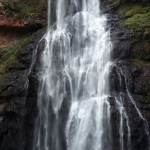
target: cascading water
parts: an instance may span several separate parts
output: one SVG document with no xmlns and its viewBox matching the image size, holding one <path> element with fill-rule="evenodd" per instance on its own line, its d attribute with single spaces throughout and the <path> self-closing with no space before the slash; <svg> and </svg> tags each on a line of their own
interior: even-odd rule
<svg viewBox="0 0 150 150">
<path fill-rule="evenodd" d="M 33 150 L 113 150 L 111 127 L 110 93 L 109 86 L 109 75 L 112 64 L 110 57 L 112 46 L 110 39 L 109 31 L 106 31 L 106 17 L 99 11 L 100 5 L 99 0 L 57 0 L 56 5 L 56 23 L 52 27 L 50 18 L 51 6 L 51 0 L 49 0 L 48 3 L 49 10 L 48 11 L 48 27 L 46 35 L 42 38 L 45 40 L 45 48 L 42 54 L 41 59 L 42 69 L 39 75 L 38 105 L 39 111 L 37 118 L 35 130 L 35 136 Z M 121 96 L 119 99 L 115 98 L 120 117 L 119 133 L 120 139 L 120 150 L 125 150 L 123 137 L 124 133 L 124 126 L 127 126 L 128 136 L 126 150 L 131 150 L 130 131 L 129 120 L 126 111 L 123 107 Z M 61 113 L 63 102 L 66 98 L 69 92 L 69 105 L 70 107 L 67 121 L 64 121 Z M 125 119 L 126 125 L 122 124 Z"/>
</svg>

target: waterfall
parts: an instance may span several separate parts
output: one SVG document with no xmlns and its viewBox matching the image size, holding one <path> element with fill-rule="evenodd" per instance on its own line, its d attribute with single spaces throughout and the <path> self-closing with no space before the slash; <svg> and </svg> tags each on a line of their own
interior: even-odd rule
<svg viewBox="0 0 150 150">
<path fill-rule="evenodd" d="M 110 38 L 110 33 L 107 29 L 107 17 L 101 13 L 99 0 L 56 0 L 56 23 L 52 25 L 50 17 L 51 17 L 51 4 L 53 0 L 48 0 L 48 25 L 47 32 L 41 40 L 44 40 L 46 44 L 41 56 L 40 60 L 42 67 L 41 71 L 39 73 L 38 106 L 39 111 L 35 125 L 35 130 L 33 150 L 113 150 L 113 139 L 111 121 L 111 107 L 110 100 L 111 96 L 109 86 L 109 76 L 113 63 L 111 60 L 111 56 L 112 44 Z M 115 98 L 115 102 L 119 113 L 119 135 L 120 139 L 119 141 L 120 150 L 131 150 L 131 140 L 129 118 L 123 104 L 121 95 Z M 124 146 L 124 127 L 126 127 L 128 133 L 127 142 L 127 146 Z M 64 112 L 64 108 L 68 107 L 68 111 Z"/>
</svg>

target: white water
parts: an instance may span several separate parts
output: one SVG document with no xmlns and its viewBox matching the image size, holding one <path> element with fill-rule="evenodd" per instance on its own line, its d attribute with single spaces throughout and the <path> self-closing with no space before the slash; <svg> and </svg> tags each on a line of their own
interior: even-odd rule
<svg viewBox="0 0 150 150">
<path fill-rule="evenodd" d="M 101 14 L 99 7 L 100 5 L 99 0 L 70 0 L 70 4 L 65 0 L 57 0 L 56 13 L 56 17 L 57 21 L 55 26 L 51 26 L 50 11 L 51 13 L 50 7 L 51 1 L 49 0 L 48 3 L 49 8 L 48 13 L 48 27 L 46 35 L 43 38 L 46 42 L 45 48 L 41 57 L 41 63 L 43 68 L 39 76 L 40 84 L 38 94 L 38 103 L 39 113 L 37 119 L 35 131 L 35 138 L 33 150 L 108 150 L 113 150 L 112 141 L 110 106 L 109 99 L 110 95 L 109 86 L 109 75 L 112 63 L 110 57 L 112 46 L 110 39 L 110 35 L 109 31 L 106 31 L 107 24 L 107 20 L 105 16 Z M 130 150 L 130 131 L 129 120 L 125 109 L 123 106 L 121 98 L 119 99 L 115 98 L 120 118 L 119 132 L 120 140 L 120 150 L 125 150 L 124 145 L 124 126 L 127 126 L 128 138 L 128 145 L 126 150 Z M 67 149 L 62 148 L 60 128 L 60 122 L 61 118 L 60 111 L 63 102 L 68 92 L 68 88 L 70 92 L 69 100 L 71 105 L 69 114 L 65 129 L 65 136 L 67 145 Z M 74 11 L 68 8 L 72 7 Z M 126 124 L 123 123 L 125 119 Z"/>
</svg>

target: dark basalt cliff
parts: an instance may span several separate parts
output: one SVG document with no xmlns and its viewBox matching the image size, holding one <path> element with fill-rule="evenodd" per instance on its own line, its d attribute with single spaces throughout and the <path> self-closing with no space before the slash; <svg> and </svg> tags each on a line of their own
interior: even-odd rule
<svg viewBox="0 0 150 150">
<path fill-rule="evenodd" d="M 108 15 L 108 20 L 110 27 L 111 35 L 111 39 L 113 43 L 113 47 L 112 58 L 114 60 L 114 64 L 112 70 L 110 74 L 110 87 L 112 95 L 111 101 L 112 103 L 112 113 L 111 111 L 112 119 L 112 134 L 114 135 L 114 139 L 113 144 L 116 150 L 118 150 L 119 144 L 118 146 L 119 137 L 115 134 L 119 132 L 119 120 L 117 119 L 118 111 L 115 103 L 113 99 L 113 95 L 120 97 L 122 97 L 123 105 L 128 115 L 129 124 L 131 128 L 131 139 L 132 149 L 140 150 L 144 150 L 148 149 L 149 145 L 149 140 L 145 130 L 149 131 L 148 123 L 150 124 L 150 91 L 150 67 L 149 62 L 150 48 L 148 43 L 150 42 L 149 31 L 150 26 L 148 22 L 150 21 L 148 17 L 142 18 L 146 20 L 145 25 L 140 15 L 149 14 L 150 10 L 149 11 L 149 5 L 148 1 L 142 2 L 131 2 L 119 1 L 115 4 L 111 2 L 106 0 L 105 3 L 104 12 L 108 12 L 109 16 Z M 140 116 L 133 102 L 134 99 L 137 107 L 140 111 L 143 116 L 147 121 L 146 123 Z M 125 145 L 127 145 L 127 130 L 124 126 L 124 131 L 125 131 L 124 135 Z M 143 24 L 141 25 L 136 25 L 137 22 Z M 142 11 L 146 8 L 148 8 L 148 11 Z M 135 18 L 137 14 L 139 18 Z M 130 13 L 130 16 L 126 15 Z M 141 20 L 137 19 L 141 18 Z"/>
<path fill-rule="evenodd" d="M 141 14 L 138 7 L 138 14 L 145 15 L 150 12 L 150 7 L 149 2 L 145 1 L 139 2 L 136 1 L 128 3 L 128 1 L 109 1 L 105 0 L 102 7 L 104 13 L 107 13 L 108 19 L 108 23 L 111 33 L 111 39 L 113 43 L 112 59 L 115 61 L 110 74 L 110 82 L 111 98 L 110 96 L 111 107 L 112 129 L 114 150 L 119 150 L 119 135 L 116 134 L 119 132 L 119 120 L 117 107 L 113 96 L 122 96 L 123 105 L 128 114 L 130 127 L 131 127 L 131 136 L 132 150 L 147 150 L 149 145 L 147 135 L 145 131 L 146 129 L 150 130 L 150 129 L 145 122 L 139 115 L 134 105 L 131 100 L 133 98 L 137 106 L 141 113 L 150 125 L 150 51 L 149 47 L 150 39 L 149 33 L 150 25 L 148 24 L 144 26 L 135 24 L 132 24 L 131 19 L 136 19 L 137 7 L 135 12 L 135 6 L 140 6 Z M 0 150 L 31 150 L 32 148 L 34 132 L 34 124 L 37 113 L 37 101 L 38 79 L 38 73 L 40 69 L 40 54 L 44 47 L 44 41 L 39 42 L 41 38 L 45 33 L 45 29 L 43 29 L 38 31 L 36 30 L 46 25 L 46 21 L 42 19 L 37 24 L 36 20 L 37 16 L 34 16 L 35 20 L 31 23 L 29 18 L 29 23 L 17 26 L 18 22 L 8 25 L 7 23 L 0 25 L 0 36 L 2 37 L 4 45 L 0 47 L 1 52 L 0 57 L 0 125 Z M 67 116 L 68 106 L 68 100 L 65 100 L 62 106 L 61 113 Z M 9 9 L 9 7 L 2 10 L 7 10 L 7 12 L 17 11 L 15 5 L 18 2 L 14 0 L 13 8 Z M 125 144 L 127 147 L 127 130 L 124 126 L 124 134 Z M 42 4 L 41 9 L 46 9 L 43 3 L 39 0 Z M 0 1 L 0 7 L 4 6 L 3 1 Z M 20 12 L 23 11 L 21 6 L 19 6 Z M 10 18 L 3 14 L 3 18 Z M 24 1 L 24 5 L 29 4 Z M 6 32 L 8 36 L 5 38 Z M 29 10 L 30 14 L 33 11 Z"/>
<path fill-rule="evenodd" d="M 0 124 L 1 128 L 0 129 L 0 149 L 4 150 L 8 149 L 12 150 L 23 149 L 27 149 L 24 147 L 28 146 L 25 142 L 30 142 L 30 135 L 33 136 L 33 130 L 32 126 L 34 122 L 34 119 L 30 119 L 31 117 L 35 118 L 34 110 L 36 113 L 36 105 L 37 101 L 36 95 L 37 91 L 37 78 L 34 78 L 33 70 L 31 73 L 32 68 L 32 64 L 34 64 L 34 60 L 36 55 L 36 51 L 37 45 L 43 34 L 44 33 L 42 33 L 25 43 L 22 47 L 18 52 L 16 57 L 16 61 L 7 65 L 6 69 L 8 70 L 8 73 L 7 73 L 1 77 L 0 82 L 0 118 L 1 116 Z M 29 145 L 29 149 L 31 148 L 31 145 Z"/>
</svg>

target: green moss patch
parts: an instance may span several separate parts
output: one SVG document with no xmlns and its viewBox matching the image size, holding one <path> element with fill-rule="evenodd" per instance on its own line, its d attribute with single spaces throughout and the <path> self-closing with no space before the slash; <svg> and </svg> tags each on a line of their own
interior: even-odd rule
<svg viewBox="0 0 150 150">
<path fill-rule="evenodd" d="M 31 40 L 38 35 L 44 32 L 45 30 L 45 28 L 43 28 L 41 29 L 36 32 L 31 33 L 27 33 L 27 34 L 23 36 L 17 44 L 10 48 L 5 48 L 5 52 L 4 55 L 1 56 L 0 63 L 0 77 L 1 77 L 7 73 L 6 66 L 7 66 L 14 63 L 21 63 L 18 61 L 19 53 L 22 47 L 29 43 L 30 41 Z M 0 49 L 0 51 L 3 51 L 3 49 Z"/>
<path fill-rule="evenodd" d="M 122 1 L 120 0 L 104 0 L 102 1 L 108 4 L 113 8 L 115 9 L 119 7 Z"/>
<path fill-rule="evenodd" d="M 136 29 L 139 28 L 139 29 L 146 28 L 150 28 L 150 12 L 146 12 L 148 13 L 139 14 L 139 13 L 134 15 L 126 20 L 125 19 L 124 26 L 131 27 Z"/>
<path fill-rule="evenodd" d="M 121 0 L 116 0 L 116 1 L 112 3 L 112 6 L 115 8 L 119 7 L 121 3 Z"/>
<path fill-rule="evenodd" d="M 135 42 L 132 47 L 131 52 L 130 58 L 135 59 L 139 59 L 145 61 L 150 61 L 150 40 L 145 41 Z"/>
<path fill-rule="evenodd" d="M 144 66 L 149 67 L 150 67 L 150 62 L 144 61 L 137 59 L 129 59 L 130 62 L 134 63 L 134 64 L 140 72 L 140 69 L 141 71 Z"/>
<path fill-rule="evenodd" d="M 131 6 L 130 4 L 130 8 L 128 7 L 129 8 L 125 13 L 125 17 L 131 17 L 137 14 L 144 14 L 148 12 L 149 12 L 150 8 L 149 6 L 147 7 L 142 7 L 139 5 L 137 5 L 133 6 L 135 5 Z"/>
<path fill-rule="evenodd" d="M 6 72 L 6 67 L 7 65 L 12 63 L 16 61 L 17 59 L 17 54 L 18 52 L 21 48 L 22 47 L 32 38 L 32 35 L 30 34 L 28 34 L 24 36 L 16 45 L 12 47 L 7 49 L 4 54 L 1 58 L 0 71 L 0 77 L 4 75 Z"/>
<path fill-rule="evenodd" d="M 129 61 L 133 63 L 141 73 L 141 76 L 139 76 L 134 80 L 137 82 L 139 90 L 141 91 L 143 95 L 148 96 L 150 96 L 150 81 L 147 71 L 143 71 L 146 69 L 143 68 L 147 68 L 146 70 L 150 70 L 148 68 L 150 68 L 150 62 L 144 61 L 142 61 L 138 59 L 129 59 Z"/>
<path fill-rule="evenodd" d="M 12 17 L 16 19 L 18 18 L 19 19 L 24 19 L 29 22 L 27 23 L 32 23 L 38 20 L 42 19 L 46 19 L 47 13 L 46 4 L 47 6 L 47 1 L 45 0 L 31 0 L 33 1 L 25 0 L 10 0 L 12 1 L 8 0 L 0 0 L 0 6 L 1 12 L 4 16 L 8 16 Z"/>
<path fill-rule="evenodd" d="M 150 38 L 149 34 L 150 36 L 150 6 L 144 7 L 143 7 L 139 5 L 132 5 L 134 4 L 131 5 L 127 7 L 126 8 L 124 16 L 126 18 L 122 24 L 122 26 L 130 28 L 133 28 L 134 30 L 134 34 L 132 35 L 136 38 L 137 37 L 142 37 L 144 39 L 148 39 Z"/>
</svg>

